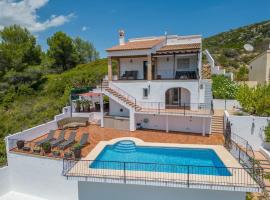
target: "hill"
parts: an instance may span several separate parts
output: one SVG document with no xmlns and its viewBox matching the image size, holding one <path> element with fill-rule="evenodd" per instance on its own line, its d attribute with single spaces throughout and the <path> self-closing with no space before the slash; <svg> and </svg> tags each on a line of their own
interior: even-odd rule
<svg viewBox="0 0 270 200">
<path fill-rule="evenodd" d="M 102 59 L 86 64 L 82 64 L 72 69 L 59 74 L 53 74 L 45 75 L 40 79 L 42 80 L 37 90 L 32 91 L 32 93 L 22 94 L 21 95 L 9 93 L 7 94 L 12 97 L 7 108 L 4 104 L 0 104 L 0 165 L 4 163 L 5 159 L 4 158 L 5 151 L 4 140 L 3 140 L 6 135 L 30 128 L 39 124 L 52 120 L 55 115 L 61 112 L 62 107 L 68 103 L 70 89 L 74 87 L 95 86 L 99 83 L 99 81 L 107 72 L 107 59 Z"/>
<path fill-rule="evenodd" d="M 260 53 L 268 48 L 270 43 L 270 20 L 265 21 L 242 27 L 225 32 L 220 33 L 216 35 L 203 39 L 203 48 L 208 49 L 218 64 L 222 66 L 230 71 L 238 71 L 242 67 L 246 67 L 249 61 Z M 251 44 L 254 48 L 254 52 L 248 52 L 242 47 L 246 44 Z"/>
</svg>

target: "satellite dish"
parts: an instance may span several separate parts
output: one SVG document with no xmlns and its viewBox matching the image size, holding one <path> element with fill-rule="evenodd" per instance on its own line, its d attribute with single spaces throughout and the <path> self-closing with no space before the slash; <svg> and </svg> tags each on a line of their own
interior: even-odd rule
<svg viewBox="0 0 270 200">
<path fill-rule="evenodd" d="M 254 48 L 251 44 L 245 44 L 244 47 L 245 50 L 249 52 L 251 52 L 255 49 Z"/>
</svg>

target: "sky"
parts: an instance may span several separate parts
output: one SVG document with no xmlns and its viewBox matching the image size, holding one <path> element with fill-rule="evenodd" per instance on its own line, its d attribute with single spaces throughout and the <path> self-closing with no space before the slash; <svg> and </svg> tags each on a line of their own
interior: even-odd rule
<svg viewBox="0 0 270 200">
<path fill-rule="evenodd" d="M 168 0 L 0 0 L 0 29 L 6 26 L 14 24 L 18 24 L 27 28 L 37 37 L 38 42 L 45 51 L 47 48 L 47 38 L 51 36 L 57 31 L 64 31 L 73 38 L 78 36 L 93 43 L 96 48 L 100 53 L 101 57 L 106 57 L 106 53 L 105 49 L 118 44 L 118 29 L 124 29 L 126 34 L 126 39 L 135 37 L 154 36 L 164 35 L 164 33 L 181 35 L 200 34 L 204 37 L 208 37 L 215 34 L 245 25 L 270 19 L 270 0 Z"/>
</svg>

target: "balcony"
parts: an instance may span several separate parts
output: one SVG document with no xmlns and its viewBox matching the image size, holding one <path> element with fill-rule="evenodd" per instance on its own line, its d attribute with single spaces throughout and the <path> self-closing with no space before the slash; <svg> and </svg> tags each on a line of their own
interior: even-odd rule
<svg viewBox="0 0 270 200">
<path fill-rule="evenodd" d="M 260 174 L 260 171 L 254 171 L 254 169 L 244 168 L 220 167 L 194 166 L 151 163 L 142 163 L 120 162 L 110 161 L 88 160 L 63 160 L 63 169 L 62 173 L 67 179 L 85 181 L 96 182 L 117 183 L 126 184 L 147 185 L 169 187 L 205 189 L 224 190 L 230 191 L 253 192 L 260 192 L 260 186 L 252 179 L 252 173 Z M 98 168 L 91 168 L 92 165 L 98 166 Z M 212 175 L 218 172 L 218 175 Z M 167 172 L 169 168 L 171 172 Z M 225 175 L 225 172 L 230 174 Z"/>
</svg>

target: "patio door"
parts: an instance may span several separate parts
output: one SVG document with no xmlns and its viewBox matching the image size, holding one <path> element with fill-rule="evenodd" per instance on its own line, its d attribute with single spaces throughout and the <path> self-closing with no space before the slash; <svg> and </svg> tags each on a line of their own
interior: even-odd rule
<svg viewBox="0 0 270 200">
<path fill-rule="evenodd" d="M 147 61 L 143 61 L 143 79 L 146 80 L 147 80 L 147 75 L 148 71 L 147 67 L 148 69 L 148 62 Z"/>
<path fill-rule="evenodd" d="M 169 89 L 166 93 L 166 105 L 169 106 L 181 106 L 181 88 L 171 88 L 173 89 Z"/>
</svg>

